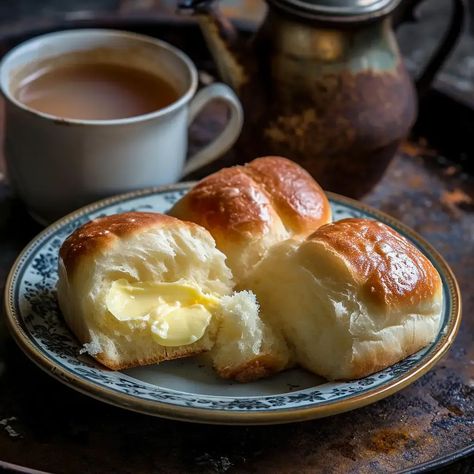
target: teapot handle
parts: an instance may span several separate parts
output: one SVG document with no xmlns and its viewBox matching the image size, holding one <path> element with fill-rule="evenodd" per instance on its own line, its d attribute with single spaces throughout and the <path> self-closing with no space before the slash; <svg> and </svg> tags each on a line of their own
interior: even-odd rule
<svg viewBox="0 0 474 474">
<path fill-rule="evenodd" d="M 416 86 L 419 97 L 427 92 L 437 73 L 453 49 L 463 29 L 464 21 L 467 7 L 465 0 L 452 0 L 453 5 L 449 27 L 439 45 L 435 50 L 427 64 L 419 77 L 416 81 Z M 397 26 L 406 21 L 416 22 L 418 19 L 415 12 L 416 8 L 425 0 L 408 0 L 405 4 L 406 6 L 395 20 Z"/>
</svg>

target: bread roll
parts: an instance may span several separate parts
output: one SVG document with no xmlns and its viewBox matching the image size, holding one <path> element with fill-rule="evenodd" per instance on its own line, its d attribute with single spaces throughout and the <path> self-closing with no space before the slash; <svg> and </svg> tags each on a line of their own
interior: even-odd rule
<svg viewBox="0 0 474 474">
<path fill-rule="evenodd" d="M 87 352 L 107 367 L 116 370 L 194 355 L 213 348 L 218 333 L 217 344 L 211 355 L 215 369 L 220 376 L 241 381 L 251 381 L 269 375 L 286 367 L 289 359 L 289 351 L 282 337 L 275 333 L 260 320 L 255 295 L 247 291 L 232 294 L 233 283 L 231 273 L 225 264 L 225 256 L 215 248 L 215 242 L 209 233 L 200 226 L 156 213 L 125 213 L 97 219 L 78 229 L 65 241 L 60 250 L 58 292 L 58 301 L 67 324 L 84 346 L 83 352 Z"/>
<path fill-rule="evenodd" d="M 218 247 L 227 257 L 227 262 L 237 282 L 244 278 L 248 273 L 261 259 L 272 245 L 288 238 L 303 238 L 323 224 L 330 222 L 331 212 L 329 203 L 323 191 L 308 173 L 292 161 L 279 157 L 265 157 L 256 159 L 246 165 L 223 169 L 203 179 L 170 210 L 170 215 L 194 222 L 203 226 L 212 234 Z"/>
<path fill-rule="evenodd" d="M 365 219 L 346 219 L 321 227 L 304 241 L 289 240 L 274 247 L 243 285 L 255 292 L 262 308 L 262 318 L 273 326 L 280 327 L 295 355 L 297 362 L 309 370 L 330 380 L 360 378 L 385 368 L 419 350 L 433 340 L 439 327 L 442 304 L 442 285 L 437 271 L 422 253 L 395 231 L 382 223 Z"/>
<path fill-rule="evenodd" d="M 59 304 L 67 324 L 89 353 L 110 369 L 119 369 L 158 362 L 196 354 L 211 349 L 214 344 L 219 322 L 215 316 L 219 298 L 232 292 L 233 283 L 231 273 L 225 263 L 225 257 L 216 247 L 212 237 L 203 227 L 160 214 L 132 212 L 96 219 L 77 230 L 65 241 L 60 250 L 58 293 Z"/>
</svg>

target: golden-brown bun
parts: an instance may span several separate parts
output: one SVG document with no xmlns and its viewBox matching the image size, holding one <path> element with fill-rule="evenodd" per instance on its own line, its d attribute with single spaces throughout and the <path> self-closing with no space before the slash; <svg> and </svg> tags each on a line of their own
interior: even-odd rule
<svg viewBox="0 0 474 474">
<path fill-rule="evenodd" d="M 256 159 L 246 165 L 223 169 L 203 179 L 170 210 L 171 215 L 200 224 L 212 234 L 219 249 L 226 254 L 228 263 L 237 282 L 242 279 L 265 254 L 272 245 L 288 238 L 303 238 L 323 224 L 330 222 L 331 212 L 329 203 L 323 191 L 308 173 L 292 161 L 279 157 L 265 157 Z"/>
<path fill-rule="evenodd" d="M 275 327 L 279 327 L 293 350 L 298 363 L 313 372 L 329 379 L 351 379 L 363 377 L 389 366 L 417 351 L 433 340 L 439 326 L 442 303 L 442 285 L 437 271 L 422 253 L 395 231 L 382 223 L 366 219 L 346 219 L 319 228 L 303 242 L 289 240 L 273 247 L 246 282 L 241 285 L 255 291 L 262 308 L 262 318 Z"/>
<path fill-rule="evenodd" d="M 106 308 L 106 295 L 113 281 L 122 278 L 132 282 L 184 282 L 196 286 L 204 293 L 219 297 L 231 293 L 233 285 L 231 273 L 225 263 L 225 256 L 215 248 L 215 241 L 203 227 L 160 214 L 131 212 L 93 220 L 77 230 L 65 241 L 60 250 L 58 293 L 59 304 L 67 324 L 89 353 L 103 364 L 112 369 L 119 369 L 158 362 L 196 354 L 211 349 L 214 344 L 219 321 L 213 317 L 203 337 L 192 344 L 174 347 L 164 347 L 157 343 L 147 324 L 118 321 Z"/>
</svg>

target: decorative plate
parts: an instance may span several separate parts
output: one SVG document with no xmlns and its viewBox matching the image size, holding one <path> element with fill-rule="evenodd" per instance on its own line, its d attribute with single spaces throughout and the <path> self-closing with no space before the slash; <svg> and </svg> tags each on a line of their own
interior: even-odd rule
<svg viewBox="0 0 474 474">
<path fill-rule="evenodd" d="M 424 374 L 439 360 L 452 344 L 460 323 L 460 295 L 454 276 L 442 257 L 425 241 L 411 230 L 391 217 L 353 200 L 329 193 L 334 220 L 350 217 L 367 217 L 377 219 L 393 227 L 414 243 L 431 261 L 440 273 L 443 282 L 444 302 L 442 321 L 436 340 L 426 348 L 387 369 L 365 378 L 348 382 L 328 382 L 299 369 L 290 370 L 268 379 L 246 384 L 233 383 L 217 378 L 203 359 L 191 358 L 117 372 L 107 370 L 88 356 L 80 354 L 80 346 L 63 322 L 56 300 L 57 254 L 64 239 L 75 229 L 89 220 L 97 217 L 131 210 L 164 212 L 188 190 L 192 182 L 122 195 L 95 203 L 70 214 L 44 230 L 22 252 L 15 263 L 7 280 L 5 298 L 8 325 L 19 346 L 31 359 L 52 376 L 75 389 L 98 399 L 124 408 L 162 417 L 198 422 L 238 424 L 282 423 L 327 416 L 361 407 L 397 392 Z"/>
</svg>

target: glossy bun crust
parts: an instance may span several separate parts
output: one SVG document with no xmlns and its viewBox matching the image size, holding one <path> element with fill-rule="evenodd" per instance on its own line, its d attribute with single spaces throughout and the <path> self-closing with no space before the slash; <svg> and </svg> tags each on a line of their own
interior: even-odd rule
<svg viewBox="0 0 474 474">
<path fill-rule="evenodd" d="M 362 296 L 373 303 L 387 308 L 402 305 L 418 305 L 440 292 L 441 288 L 441 282 L 437 271 L 425 256 L 412 244 L 394 230 L 383 223 L 366 219 L 352 219 L 339 220 L 336 224 L 322 226 L 319 230 L 308 237 L 306 245 L 310 246 L 315 245 L 324 247 L 326 252 L 330 253 L 334 252 L 343 259 L 351 270 L 352 276 L 360 285 Z"/>
<path fill-rule="evenodd" d="M 332 380 L 361 378 L 394 364 L 424 347 L 435 338 L 439 326 L 442 307 L 442 285 L 437 271 L 428 260 L 416 247 L 395 231 L 382 223 L 366 219 L 345 219 L 321 227 L 302 242 L 288 240 L 272 248 L 267 256 L 243 284 L 255 292 L 261 305 L 263 319 L 273 326 L 280 327 L 299 364 L 311 371 Z"/>
<path fill-rule="evenodd" d="M 227 255 L 229 264 L 237 281 L 244 277 L 248 272 L 265 254 L 272 245 L 290 237 L 303 238 L 322 225 L 331 221 L 331 211 L 329 203 L 322 189 L 306 171 L 292 161 L 279 157 L 264 157 L 256 159 L 244 166 L 225 168 L 203 179 L 170 210 L 171 215 L 197 223 L 209 230 L 215 239 L 219 249 Z"/>
<path fill-rule="evenodd" d="M 64 242 L 60 249 L 59 255 L 67 270 L 71 272 L 78 262 L 83 258 L 91 255 L 113 245 L 113 243 L 121 239 L 155 226 L 162 228 L 168 225 L 176 224 L 176 220 L 169 216 L 163 214 L 146 212 L 127 212 L 129 213 L 116 214 L 93 220 L 83 225 L 69 236 Z M 194 224 L 188 223 L 191 227 Z"/>
</svg>

